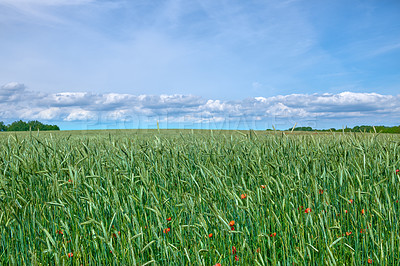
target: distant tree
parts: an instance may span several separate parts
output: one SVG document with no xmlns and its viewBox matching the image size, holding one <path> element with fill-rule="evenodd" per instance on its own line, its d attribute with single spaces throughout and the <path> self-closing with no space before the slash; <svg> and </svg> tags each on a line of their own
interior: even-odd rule
<svg viewBox="0 0 400 266">
<path fill-rule="evenodd" d="M 400 133 L 400 126 L 387 127 L 383 126 L 376 126 L 375 128 L 377 132 L 384 133 Z"/>
<path fill-rule="evenodd" d="M 295 128 L 294 131 L 313 131 L 312 127 L 297 127 L 299 128 Z"/>
<path fill-rule="evenodd" d="M 27 123 L 30 129 L 34 131 L 39 130 L 37 129 L 42 130 L 44 126 L 41 122 L 40 122 L 36 120 L 34 121 L 30 121 Z"/>
<path fill-rule="evenodd" d="M 374 132 L 373 127 L 371 126 L 367 126 L 363 125 L 361 126 L 357 126 L 353 127 L 352 131 L 355 132 Z"/>
<path fill-rule="evenodd" d="M 0 131 L 7 131 L 7 126 L 3 123 L 5 122 L 0 121 Z"/>
<path fill-rule="evenodd" d="M 28 131 L 29 129 L 29 127 L 27 123 L 21 120 L 14 122 L 8 126 L 8 131 Z"/>
<path fill-rule="evenodd" d="M 45 128 L 42 130 L 51 130 L 58 131 L 61 129 L 56 125 L 45 125 Z"/>
<path fill-rule="evenodd" d="M 20 120 L 14 122 L 7 126 L 5 131 L 27 131 L 31 130 L 34 131 L 38 130 L 42 131 L 53 130 L 60 130 L 60 128 L 56 125 L 47 125 L 40 122 L 36 120 L 27 122 Z"/>
<path fill-rule="evenodd" d="M 313 127 L 296 127 L 295 126 L 294 131 L 313 131 L 315 130 L 311 128 Z M 288 130 L 287 128 L 287 131 L 291 131 L 292 129 L 293 128 L 289 128 Z"/>
<path fill-rule="evenodd" d="M 398 126 L 389 127 L 383 126 L 371 126 L 363 125 L 361 126 L 355 126 L 352 128 L 347 127 L 339 129 L 332 128 L 328 129 L 313 129 L 310 127 L 297 127 L 293 130 L 296 131 L 310 131 L 327 132 L 331 132 L 329 131 L 336 132 L 343 132 L 341 131 L 348 132 L 361 132 L 374 133 L 375 131 L 378 133 L 383 133 L 400 134 L 400 125 Z M 291 128 L 290 128 L 286 130 L 291 132 L 292 128 Z"/>
</svg>

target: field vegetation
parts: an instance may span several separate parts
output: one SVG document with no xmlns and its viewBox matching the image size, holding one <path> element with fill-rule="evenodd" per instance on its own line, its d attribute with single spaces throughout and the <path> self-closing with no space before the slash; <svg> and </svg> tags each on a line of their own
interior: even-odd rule
<svg viewBox="0 0 400 266">
<path fill-rule="evenodd" d="M 111 131 L 0 133 L 0 264 L 145 265 L 281 265 L 397 265 L 400 260 L 400 176 L 397 170 L 400 166 L 400 136 L 361 133 L 291 134 L 268 132 L 139 130 Z"/>
</svg>

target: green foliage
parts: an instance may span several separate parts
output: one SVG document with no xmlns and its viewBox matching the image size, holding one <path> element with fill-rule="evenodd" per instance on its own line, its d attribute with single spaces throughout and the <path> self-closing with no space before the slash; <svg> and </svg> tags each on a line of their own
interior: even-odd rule
<svg viewBox="0 0 400 266">
<path fill-rule="evenodd" d="M 293 130 L 296 131 L 313 131 L 312 127 L 297 127 Z"/>
<path fill-rule="evenodd" d="M 225 265 L 326 265 L 366 265 L 369 258 L 377 265 L 396 265 L 400 259 L 400 203 L 400 176 L 395 171 L 400 165 L 400 139 L 398 135 L 352 134 L 291 135 L 254 132 L 245 133 L 196 131 L 192 133 L 166 130 L 152 131 L 138 131 L 58 132 L 34 134 L 16 133 L 0 134 L 0 265 L 42 264 L 105 265 L 211 265 L 218 263 Z M 238 263 L 232 253 L 233 245 L 237 249 Z M 229 227 L 229 221 L 235 221 L 234 230 Z"/>
<path fill-rule="evenodd" d="M 0 121 L 0 131 L 6 131 L 7 130 L 7 126 L 3 123 L 5 122 Z"/>
<path fill-rule="evenodd" d="M 376 133 L 390 133 L 395 134 L 400 133 L 400 126 L 387 127 L 385 126 L 375 126 L 375 131 L 373 126 L 368 126 L 362 125 L 364 126 L 356 126 L 352 128 L 337 129 L 333 128 L 327 129 L 318 130 L 311 127 L 297 127 L 293 130 L 296 131 L 307 131 L 328 132 L 343 132 L 341 131 L 348 132 L 358 132 L 375 133 L 376 130 Z M 286 130 L 291 132 L 292 128 L 291 128 L 290 128 Z"/>
<path fill-rule="evenodd" d="M 5 125 L 4 122 L 0 122 L 0 131 L 27 131 L 32 130 L 36 131 L 39 130 L 43 131 L 54 130 L 60 130 L 60 128 L 56 125 L 47 125 L 35 120 L 36 121 L 23 122 L 25 121 L 20 120 L 12 123 L 8 125 Z"/>
</svg>

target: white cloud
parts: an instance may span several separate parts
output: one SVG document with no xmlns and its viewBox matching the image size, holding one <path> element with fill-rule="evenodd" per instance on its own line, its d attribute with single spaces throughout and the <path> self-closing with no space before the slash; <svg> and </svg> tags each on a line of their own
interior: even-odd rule
<svg viewBox="0 0 400 266">
<path fill-rule="evenodd" d="M 256 82 L 256 81 L 252 83 L 252 88 L 254 89 L 258 89 L 262 87 L 262 84 L 258 82 Z"/>
<path fill-rule="evenodd" d="M 167 121 L 200 123 L 228 121 L 238 123 L 242 121 L 265 121 L 272 118 L 285 118 L 289 121 L 301 121 L 309 119 L 336 120 L 347 119 L 366 119 L 371 122 L 386 119 L 386 121 L 395 123 L 400 120 L 400 95 L 383 95 L 376 93 L 364 93 L 344 92 L 336 94 L 296 94 L 249 98 L 240 101 L 206 100 L 199 96 L 187 95 L 137 95 L 112 93 L 104 94 L 98 94 L 82 92 L 44 93 L 31 91 L 22 84 L 14 82 L 0 86 L 0 117 L 4 120 L 9 121 L 19 119 L 31 120 L 35 119 L 49 121 L 64 121 L 68 122 L 79 121 L 94 121 L 102 118 L 108 121 L 124 121 L 134 118 L 155 117 L 161 121 Z"/>
<path fill-rule="evenodd" d="M 397 43 L 385 45 L 382 47 L 378 48 L 370 53 L 369 56 L 376 56 L 387 53 L 400 49 L 400 42 L 397 42 Z"/>
<path fill-rule="evenodd" d="M 86 110 L 84 110 L 79 108 L 77 109 L 72 109 L 68 114 L 63 120 L 66 121 L 79 121 L 92 120 L 96 119 L 96 114 L 93 113 L 93 112 Z"/>
<path fill-rule="evenodd" d="M 0 100 L 2 101 L 6 101 L 6 100 L 10 101 L 13 97 L 23 94 L 25 88 L 24 84 L 16 83 L 18 82 L 11 82 L 2 86 L 0 92 Z"/>
</svg>

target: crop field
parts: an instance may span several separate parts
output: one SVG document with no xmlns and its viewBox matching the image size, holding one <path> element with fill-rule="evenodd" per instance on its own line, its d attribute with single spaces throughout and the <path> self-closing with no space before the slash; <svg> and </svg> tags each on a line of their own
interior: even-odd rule
<svg viewBox="0 0 400 266">
<path fill-rule="evenodd" d="M 338 133 L 328 134 L 290 134 L 266 132 L 143 130 L 103 131 L 0 133 L 0 264 L 125 265 L 370 265 L 399 265 L 400 259 L 400 175 L 396 169 L 400 168 L 400 135 Z"/>
</svg>

